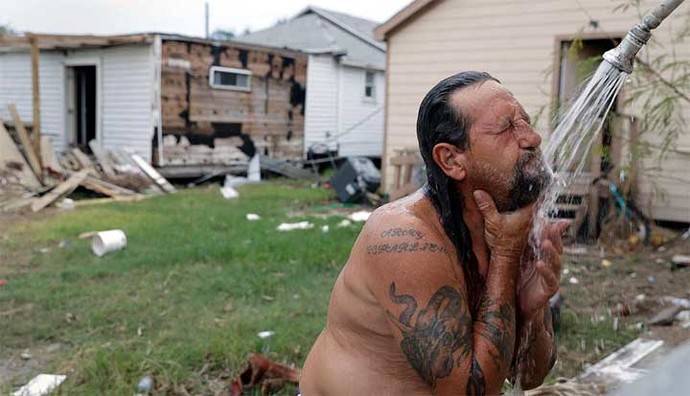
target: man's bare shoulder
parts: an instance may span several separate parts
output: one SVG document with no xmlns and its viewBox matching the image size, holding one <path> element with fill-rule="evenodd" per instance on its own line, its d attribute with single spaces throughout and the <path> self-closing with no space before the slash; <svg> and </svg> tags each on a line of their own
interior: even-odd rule
<svg viewBox="0 0 690 396">
<path fill-rule="evenodd" d="M 368 262 L 384 262 L 393 261 L 400 264 L 407 262 L 406 258 L 410 258 L 431 255 L 437 255 L 449 257 L 453 248 L 451 243 L 442 231 L 437 214 L 429 201 L 420 191 L 406 198 L 392 202 L 379 208 L 370 216 L 360 236 L 359 245 L 366 257 Z"/>
</svg>

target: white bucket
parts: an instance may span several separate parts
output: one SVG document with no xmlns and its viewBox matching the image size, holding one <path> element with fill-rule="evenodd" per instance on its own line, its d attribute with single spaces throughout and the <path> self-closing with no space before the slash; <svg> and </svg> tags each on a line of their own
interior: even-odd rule
<svg viewBox="0 0 690 396">
<path fill-rule="evenodd" d="M 121 230 L 109 230 L 96 233 L 92 239 L 91 247 L 92 251 L 95 255 L 100 257 L 109 252 L 119 250 L 125 247 L 127 243 L 127 239 L 125 233 Z"/>
</svg>

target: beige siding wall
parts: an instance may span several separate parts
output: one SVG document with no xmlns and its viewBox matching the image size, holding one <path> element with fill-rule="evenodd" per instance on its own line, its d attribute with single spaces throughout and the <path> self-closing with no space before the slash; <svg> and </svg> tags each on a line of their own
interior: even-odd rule
<svg viewBox="0 0 690 396">
<path fill-rule="evenodd" d="M 639 20 L 634 9 L 613 12 L 614 7 L 623 1 L 575 0 L 441 0 L 428 10 L 390 35 L 388 39 L 388 85 L 385 157 L 390 158 L 396 149 L 417 147 L 415 128 L 418 106 L 426 92 L 440 79 L 457 72 L 467 70 L 480 70 L 489 72 L 501 80 L 533 115 L 551 104 L 553 68 L 557 37 L 593 33 L 620 36 Z M 665 178 L 654 178 L 654 184 L 644 177 L 640 182 L 642 206 L 652 208 L 656 217 L 690 222 L 690 176 L 686 173 L 690 166 L 690 154 L 676 154 L 663 162 Z M 688 15 L 690 4 L 684 4 L 655 32 L 655 38 L 660 44 L 650 52 L 664 51 L 660 45 L 668 46 L 672 32 L 680 29 Z M 690 41 L 676 47 L 676 57 L 690 60 Z M 679 140 L 679 149 L 690 151 L 690 133 L 685 133 Z M 384 169 L 387 189 L 392 185 L 393 169 L 389 165 Z M 547 120 L 543 115 L 538 121 L 544 136 L 548 139 Z M 599 29 L 589 26 L 589 18 L 583 9 L 594 19 L 599 21 Z M 661 195 L 656 194 L 652 205 L 647 205 L 654 189 L 667 192 Z M 648 7 L 657 1 L 642 1 Z M 690 120 L 690 106 L 684 112 Z M 687 180 L 680 188 L 678 180 Z"/>
</svg>

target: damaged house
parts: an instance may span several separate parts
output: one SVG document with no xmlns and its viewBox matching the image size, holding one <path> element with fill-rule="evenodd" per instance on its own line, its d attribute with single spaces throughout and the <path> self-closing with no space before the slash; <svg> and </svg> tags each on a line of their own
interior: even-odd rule
<svg viewBox="0 0 690 396">
<path fill-rule="evenodd" d="M 386 47 L 384 42 L 376 40 L 373 32 L 377 22 L 350 15 L 310 6 L 291 18 L 274 26 L 238 37 L 233 40 L 250 44 L 289 48 L 301 51 L 309 55 L 308 63 L 305 126 L 305 153 L 319 155 L 327 151 L 342 156 L 363 156 L 380 158 L 383 148 Z"/>
<path fill-rule="evenodd" d="M 0 118 L 9 120 L 8 105 L 14 103 L 22 118 L 32 124 L 34 114 L 33 103 L 40 103 L 40 135 L 49 137 L 57 152 L 75 146 L 89 152 L 89 141 L 95 140 L 101 149 L 133 151 L 155 166 L 165 175 L 186 177 L 245 168 L 248 160 L 256 154 L 282 159 L 300 159 L 304 151 L 304 122 L 306 87 L 307 56 L 299 51 L 225 41 L 221 42 L 177 35 L 149 33 L 117 36 L 84 36 L 38 35 L 0 38 Z M 32 45 L 38 49 L 38 74 L 32 78 Z M 38 92 L 32 90 L 33 78 L 38 78 Z"/>
</svg>

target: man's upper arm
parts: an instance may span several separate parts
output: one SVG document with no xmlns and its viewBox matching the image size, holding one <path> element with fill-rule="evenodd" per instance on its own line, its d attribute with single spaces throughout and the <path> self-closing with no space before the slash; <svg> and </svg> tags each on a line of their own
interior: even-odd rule
<svg viewBox="0 0 690 396">
<path fill-rule="evenodd" d="M 373 273 L 369 286 L 386 313 L 394 335 L 408 361 L 425 382 L 434 387 L 443 379 L 456 383 L 465 383 L 469 374 L 472 354 L 472 320 L 469 312 L 465 290 L 461 276 L 449 254 L 444 241 L 429 230 L 419 226 L 408 225 L 374 230 L 366 240 L 367 264 Z"/>
</svg>

